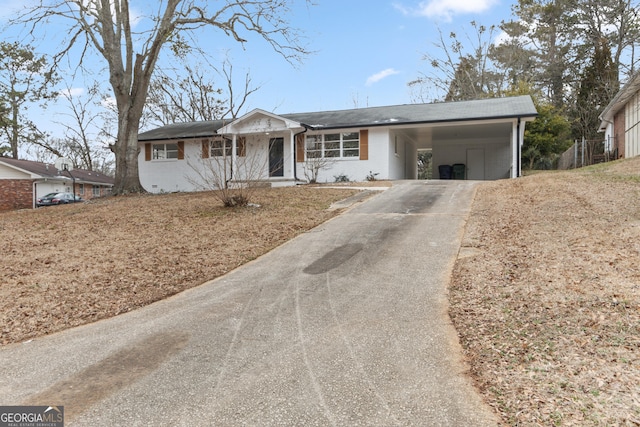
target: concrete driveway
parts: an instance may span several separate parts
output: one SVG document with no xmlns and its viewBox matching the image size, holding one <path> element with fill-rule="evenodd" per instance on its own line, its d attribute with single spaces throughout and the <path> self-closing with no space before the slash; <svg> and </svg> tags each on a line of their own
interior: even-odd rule
<svg viewBox="0 0 640 427">
<path fill-rule="evenodd" d="M 221 278 L 145 308 L 115 318 L 0 349 L 0 405 L 64 405 L 66 425 L 117 426 L 165 426 L 252 425 L 297 426 L 413 425 L 422 426 L 496 425 L 496 420 L 490 409 L 483 404 L 464 372 L 457 336 L 447 316 L 447 282 L 458 251 L 475 184 L 467 181 L 409 181 L 399 183 L 330 221 Z"/>
</svg>

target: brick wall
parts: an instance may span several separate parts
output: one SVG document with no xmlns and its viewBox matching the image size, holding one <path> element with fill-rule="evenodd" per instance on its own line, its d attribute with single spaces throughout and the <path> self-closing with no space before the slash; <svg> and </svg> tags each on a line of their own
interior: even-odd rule
<svg viewBox="0 0 640 427">
<path fill-rule="evenodd" d="M 614 138 L 615 143 L 613 149 L 616 150 L 617 148 L 617 158 L 625 158 L 625 135 L 626 131 L 625 122 L 625 109 L 621 109 L 614 117 L 614 124 L 613 128 L 615 133 Z"/>
<path fill-rule="evenodd" d="M 94 185 L 90 184 L 84 184 L 84 185 L 76 183 L 75 188 L 74 194 L 81 196 L 83 200 L 89 200 L 96 197 L 101 197 L 109 195 L 111 192 L 111 187 L 98 186 L 100 193 L 99 195 L 94 195 L 93 192 Z M 82 186 L 84 190 L 82 193 L 81 191 Z"/>
<path fill-rule="evenodd" d="M 33 207 L 33 197 L 32 193 L 33 189 L 31 180 L 9 179 L 2 179 L 0 182 L 0 211 L 4 211 L 18 209 L 29 209 Z"/>
</svg>

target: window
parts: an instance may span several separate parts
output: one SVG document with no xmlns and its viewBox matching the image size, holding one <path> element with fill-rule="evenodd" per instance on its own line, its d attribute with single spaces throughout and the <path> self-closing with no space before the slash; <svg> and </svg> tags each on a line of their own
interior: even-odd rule
<svg viewBox="0 0 640 427">
<path fill-rule="evenodd" d="M 153 144 L 152 149 L 152 160 L 177 159 L 178 157 L 178 144 Z"/>
<path fill-rule="evenodd" d="M 85 194 L 84 191 L 84 184 L 79 184 L 79 193 L 81 196 Z"/>
<path fill-rule="evenodd" d="M 359 132 L 344 132 L 342 133 L 336 133 L 313 135 L 306 135 L 306 150 L 307 158 L 346 158 L 359 157 L 360 151 L 359 147 L 360 143 L 359 136 Z"/>
<path fill-rule="evenodd" d="M 92 187 L 92 195 L 95 197 L 100 197 L 101 193 L 100 190 L 100 186 L 94 185 Z"/>
<path fill-rule="evenodd" d="M 226 138 L 217 139 L 211 140 L 210 145 L 210 157 L 230 157 L 232 154 L 232 141 Z"/>
<path fill-rule="evenodd" d="M 323 157 L 322 152 L 322 135 L 308 135 L 306 138 L 307 143 L 306 148 L 307 146 L 307 158 L 319 158 Z"/>
</svg>

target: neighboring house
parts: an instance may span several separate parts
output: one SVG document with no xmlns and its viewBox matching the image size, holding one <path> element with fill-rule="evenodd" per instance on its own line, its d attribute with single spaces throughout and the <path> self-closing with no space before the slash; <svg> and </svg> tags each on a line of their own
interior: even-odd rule
<svg viewBox="0 0 640 427">
<path fill-rule="evenodd" d="M 278 115 L 257 109 L 233 121 L 214 121 L 172 124 L 139 134 L 139 173 L 142 186 L 151 193 L 202 190 L 199 176 L 214 163 L 217 170 L 225 169 L 224 181 L 266 181 L 273 186 L 290 185 L 307 180 L 308 169 L 320 166 L 317 182 L 334 182 L 334 177 L 342 175 L 356 181 L 362 181 L 368 176 L 388 180 L 417 179 L 418 151 L 432 152 L 434 178 L 438 178 L 438 165 L 466 164 L 466 179 L 477 180 L 491 180 L 520 177 L 520 155 L 526 122 L 534 120 L 538 114 L 530 96 L 470 101 L 404 105 L 321 112 Z"/>
<path fill-rule="evenodd" d="M 72 192 L 80 196 L 85 200 L 110 194 L 114 183 L 114 179 L 102 173 L 78 169 L 72 169 L 63 163 L 58 162 L 54 165 L 45 163 L 25 160 L 17 160 L 12 158 L 0 157 L 0 211 L 16 209 L 35 208 L 36 199 L 49 193 L 58 192 Z M 72 170 L 67 171 L 65 167 Z"/>
<path fill-rule="evenodd" d="M 605 150 L 612 153 L 614 159 L 634 157 L 640 155 L 640 72 L 636 72 L 631 78 L 619 91 L 605 108 L 603 112 L 599 117 L 602 122 L 599 130 L 605 132 Z"/>
</svg>

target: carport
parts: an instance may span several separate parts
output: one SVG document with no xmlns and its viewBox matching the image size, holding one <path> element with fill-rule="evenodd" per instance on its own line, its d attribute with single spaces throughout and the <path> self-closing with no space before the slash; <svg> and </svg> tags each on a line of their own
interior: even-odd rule
<svg viewBox="0 0 640 427">
<path fill-rule="evenodd" d="M 451 118 L 402 126 L 395 126 L 391 129 L 390 136 L 395 145 L 402 144 L 405 158 L 405 179 L 413 179 L 417 177 L 417 168 L 418 152 L 430 150 L 432 154 L 432 179 L 439 179 L 438 167 L 442 165 L 452 165 L 461 164 L 465 165 L 465 179 L 474 180 L 492 180 L 517 177 L 521 175 L 521 150 L 526 122 L 534 120 L 536 116 L 534 108 L 522 113 L 516 109 L 495 109 L 497 99 L 474 101 L 479 107 L 471 112 L 459 111 L 449 111 Z M 443 103 L 442 106 L 452 107 L 461 106 L 468 103 Z M 512 104 L 514 98 L 505 98 L 504 104 Z M 504 116 L 500 116 L 503 110 Z"/>
<path fill-rule="evenodd" d="M 489 180 L 519 177 L 521 167 L 520 157 L 526 122 L 534 120 L 538 113 L 530 96 L 519 96 L 468 101 L 374 107 L 280 115 L 256 109 L 227 124 L 218 121 L 172 124 L 140 134 L 139 172 L 142 185 L 150 192 L 173 191 L 196 191 L 192 181 L 186 178 L 190 171 L 186 158 L 211 159 L 229 155 L 234 179 L 247 171 L 239 167 L 243 160 L 254 159 L 250 164 L 264 163 L 255 179 L 264 181 L 268 185 L 294 185 L 309 179 L 305 173 L 321 164 L 312 180 L 319 182 L 334 182 L 337 176 L 357 181 L 367 179 L 402 180 L 418 178 L 418 152 L 429 149 L 434 170 L 428 178 L 439 178 L 439 167 L 454 167 L 454 171 L 462 170 L 461 174 L 455 174 L 456 179 Z M 152 156 L 153 152 L 164 153 L 166 149 L 172 157 Z M 220 151 L 223 145 L 228 151 Z"/>
</svg>

